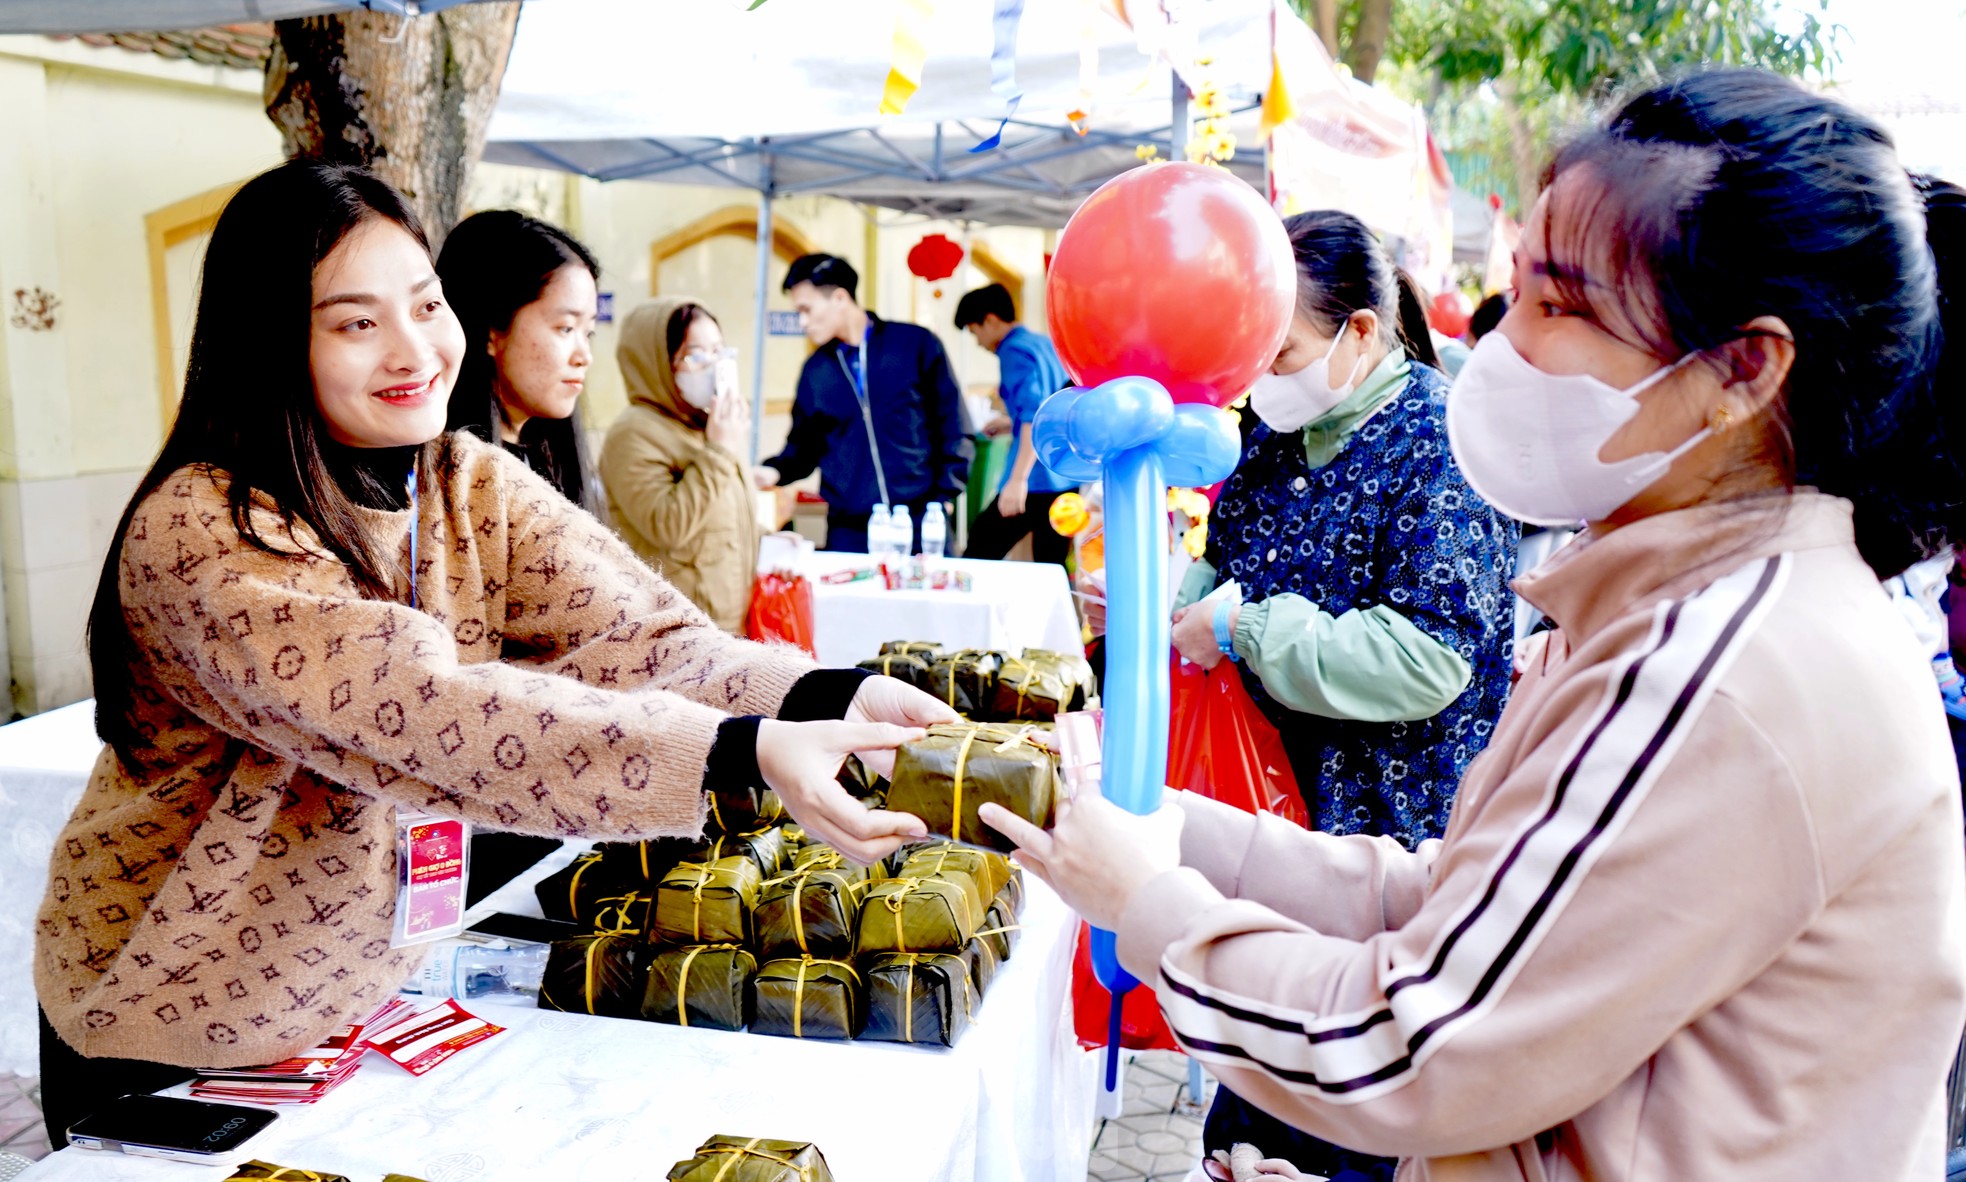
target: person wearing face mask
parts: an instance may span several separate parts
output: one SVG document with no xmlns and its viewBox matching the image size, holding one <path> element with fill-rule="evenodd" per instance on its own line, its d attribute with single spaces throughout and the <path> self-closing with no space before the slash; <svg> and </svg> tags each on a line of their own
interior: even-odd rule
<svg viewBox="0 0 1966 1182">
<path fill-rule="evenodd" d="M 1470 484 L 1512 517 L 1588 528 L 1515 586 L 1555 622 L 1458 792 L 1444 839 L 1420 845 L 1311 833 L 1178 793 L 1159 815 L 1136 819 L 1095 796 L 1076 799 L 1049 833 L 985 805 L 984 819 L 1018 841 L 1022 862 L 1089 919 L 1116 931 L 1120 963 L 1156 990 L 1176 1038 L 1240 1095 L 1310 1134 L 1400 1158 L 1405 1182 L 1817 1178 L 1909 1182 L 1943 1175 L 1949 1141 L 1946 1084 L 1966 1018 L 1966 870 L 1959 781 L 1927 653 L 1878 582 L 1966 539 L 1960 491 L 1966 332 L 1966 189 L 1909 173 L 1874 119 L 1773 73 L 1738 68 L 1696 74 L 1639 94 L 1559 153 L 1515 255 L 1517 300 L 1473 352 L 1446 405 L 1449 443 Z"/>
<path fill-rule="evenodd" d="M 1258 424 L 1249 430 L 1242 459 L 1210 516 L 1206 556 L 1192 567 L 1177 601 L 1173 638 L 1180 655 L 1208 667 L 1234 660 L 1253 699 L 1278 729 L 1314 828 L 1327 833 L 1384 835 L 1409 848 L 1442 835 L 1455 786 L 1490 734 L 1508 693 L 1516 526 L 1473 493 L 1447 453 L 1445 425 L 1448 380 L 1437 370 L 1419 293 L 1362 221 L 1339 211 L 1313 211 L 1286 220 L 1298 269 L 1297 311 L 1271 373 L 1258 379 L 1248 398 Z M 1390 1175 L 1393 1163 L 1303 1137 L 1223 1087 L 1209 1115 L 1204 1142 L 1211 1151 L 1245 1143 L 1318 1174 Z M 1201 600 L 1211 587 L 1232 581 L 1238 590 Z"/>
<path fill-rule="evenodd" d="M 669 297 L 636 307 L 622 323 L 617 352 L 630 404 L 609 428 L 599 459 L 613 522 L 631 548 L 726 630 L 741 634 L 754 583 L 760 531 L 747 464 L 752 422 L 749 403 L 738 388 L 735 352 L 726 347 L 718 321 L 698 303 Z"/>
<path fill-rule="evenodd" d="M 87 632 L 104 754 L 60 839 L 37 921 L 35 987 L 42 1010 L 42 1100 L 53 1143 L 101 1101 L 188 1078 L 190 1070 L 280 1062 L 393 995 L 421 960 L 416 946 L 396 947 L 398 809 L 419 809 L 491 829 L 596 839 L 699 835 L 713 795 L 770 786 L 809 834 L 867 863 L 924 834 L 919 819 L 863 808 L 834 779 L 849 751 L 879 763 L 953 710 L 898 680 L 818 667 L 792 647 L 758 645 L 724 633 L 603 526 L 503 449 L 443 424 L 467 344 L 415 215 L 397 192 L 363 169 L 297 159 L 246 182 L 221 211 L 207 248 L 182 400 L 170 434 L 124 510 L 97 587 Z"/>
<path fill-rule="evenodd" d="M 543 476 L 571 500 L 605 522 L 607 510 L 593 473 L 578 409 L 592 357 L 592 340 L 597 322 L 599 263 L 588 249 L 562 229 L 511 209 L 474 213 L 451 229 L 438 260 L 438 269 L 466 335 L 466 352 L 448 414 L 447 429 L 468 432 L 503 446 Z"/>
</svg>

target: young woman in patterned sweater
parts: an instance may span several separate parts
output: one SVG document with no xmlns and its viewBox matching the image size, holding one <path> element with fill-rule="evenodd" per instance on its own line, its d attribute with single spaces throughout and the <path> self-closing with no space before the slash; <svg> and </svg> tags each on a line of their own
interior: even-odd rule
<svg viewBox="0 0 1966 1182">
<path fill-rule="evenodd" d="M 1512 574 L 1519 528 L 1473 493 L 1448 453 L 1445 426 L 1447 379 L 1439 372 L 1416 294 L 1367 227 L 1348 213 L 1317 210 L 1286 221 L 1298 266 L 1298 306 L 1285 346 L 1249 399 L 1260 423 L 1250 432 L 1241 461 L 1211 515 L 1208 552 L 1185 583 L 1173 637 L 1181 655 L 1210 668 L 1225 658 L 1239 662 L 1243 682 L 1280 733 L 1315 829 L 1326 833 L 1388 835 L 1409 848 L 1442 835 L 1455 787 L 1491 733 L 1508 693 Z M 1273 1157 L 1328 1176 L 1349 1168 L 1390 1177 L 1393 1162 L 1350 1154 L 1298 1133 L 1222 1088 L 1209 1115 L 1204 1141 L 1211 1150 L 1249 1142 Z M 1236 580 L 1243 601 L 1189 606 L 1218 582 Z"/>
<path fill-rule="evenodd" d="M 866 860 L 923 831 L 915 817 L 864 810 L 832 781 L 847 752 L 885 753 L 949 711 L 897 681 L 817 668 L 796 650 L 748 643 L 723 633 L 596 521 L 496 445 L 441 431 L 464 343 L 414 215 L 388 185 L 355 168 L 294 161 L 248 182 L 222 213 L 208 248 L 181 412 L 159 458 L 135 492 L 104 570 L 89 628 L 100 732 L 108 746 L 55 851 L 37 925 L 36 985 L 44 1014 L 44 1105 L 54 1140 L 99 1099 L 170 1082 L 162 1070 L 267 1063 L 300 1051 L 393 992 L 415 965 L 415 950 L 392 948 L 396 805 L 429 810 L 484 826 L 542 835 L 630 837 L 700 833 L 711 789 L 768 784 L 810 833 Z"/>
</svg>

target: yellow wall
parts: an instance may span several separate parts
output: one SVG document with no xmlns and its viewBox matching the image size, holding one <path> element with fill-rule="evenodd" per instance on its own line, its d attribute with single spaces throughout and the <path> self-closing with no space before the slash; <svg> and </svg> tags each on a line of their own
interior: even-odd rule
<svg viewBox="0 0 1966 1182">
<path fill-rule="evenodd" d="M 46 74 L 56 216 L 54 227 L 67 303 L 76 313 L 65 327 L 70 401 L 76 421 L 90 426 L 74 435 L 74 473 L 87 473 L 145 466 L 161 444 L 149 263 L 144 230 L 146 213 L 215 186 L 244 179 L 280 161 L 279 139 L 255 94 L 159 85 L 155 81 L 51 65 Z M 180 317 L 188 330 L 188 307 Z"/>
</svg>

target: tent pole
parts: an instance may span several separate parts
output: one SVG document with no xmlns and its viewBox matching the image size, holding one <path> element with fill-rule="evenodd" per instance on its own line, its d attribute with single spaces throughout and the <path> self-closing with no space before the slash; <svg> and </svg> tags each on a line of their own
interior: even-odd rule
<svg viewBox="0 0 1966 1182">
<path fill-rule="evenodd" d="M 767 152 L 762 155 L 757 223 L 757 253 L 754 346 L 752 362 L 753 376 L 750 462 L 754 467 L 760 460 L 761 429 L 765 403 L 765 350 L 767 341 L 768 289 L 773 251 L 773 220 L 772 197 L 775 185 L 773 157 Z"/>
<path fill-rule="evenodd" d="M 1189 90 L 1177 71 L 1170 71 L 1172 81 L 1171 90 L 1171 114 L 1170 141 L 1168 159 L 1176 161 L 1187 160 L 1187 146 L 1192 137 L 1192 126 L 1190 118 Z"/>
</svg>

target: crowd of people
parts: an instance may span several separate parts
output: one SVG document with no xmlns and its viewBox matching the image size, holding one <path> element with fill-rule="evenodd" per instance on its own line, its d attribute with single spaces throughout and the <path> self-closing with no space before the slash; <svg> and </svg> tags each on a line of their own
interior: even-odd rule
<svg viewBox="0 0 1966 1182">
<path fill-rule="evenodd" d="M 1567 146 L 1525 225 L 1512 294 L 1479 307 L 1468 339 L 1443 357 L 1413 285 L 1359 218 L 1325 210 L 1286 219 L 1298 284 L 1288 337 L 1249 397 L 1241 462 L 1214 504 L 1206 548 L 1170 608 L 1177 652 L 1209 669 L 1227 660 L 1282 739 L 1311 828 L 1179 793 L 1151 817 L 1080 797 L 1047 832 L 989 805 L 984 814 L 1156 991 L 1174 1035 L 1221 1079 L 1199 1173 L 1223 1180 L 1240 1145 L 1282 1176 L 1485 1179 L 1932 1177 L 1944 1152 L 1944 1085 L 1966 1016 L 1960 785 L 1933 667 L 1878 584 L 1966 534 L 1966 459 L 1957 430 L 1966 191 L 1906 172 L 1874 122 L 1771 74 L 1729 69 L 1658 86 Z M 630 403 L 591 458 L 575 411 L 591 365 L 599 263 L 566 231 L 510 210 L 476 214 L 452 229 L 437 257 L 403 199 L 361 170 L 295 161 L 252 180 L 227 204 L 210 241 L 179 419 L 124 513 L 89 622 L 104 755 L 57 853 L 36 949 L 50 1135 L 106 1097 L 176 1082 L 192 1068 L 278 1061 L 400 983 L 410 964 L 390 942 L 395 804 L 461 816 L 492 835 L 474 856 L 490 881 L 565 836 L 693 835 L 725 785 L 769 785 L 808 832 L 865 861 L 923 832 L 916 818 L 862 809 L 834 779 L 849 752 L 876 766 L 952 710 L 904 684 L 740 639 L 761 534 L 755 493 L 819 475 L 830 549 L 863 550 L 876 506 L 954 509 L 976 436 L 937 335 L 863 308 L 855 268 L 830 254 L 798 258 L 783 283 L 810 342 L 783 449 L 753 465 L 751 408 L 714 310 L 684 297 L 645 303 L 622 320 L 617 355 Z M 1044 467 L 1031 438 L 1037 407 L 1070 380 L 1050 344 L 995 285 L 963 296 L 953 322 L 997 357 L 1010 464 L 970 531 L 970 556 L 1000 558 L 1026 536 L 1038 561 L 1069 560 L 1048 510 L 1073 485 Z M 1517 578 L 1525 529 L 1568 543 Z M 177 969 L 221 950 L 217 985 Z M 1524 643 L 1517 596 L 1543 621 Z"/>
</svg>

